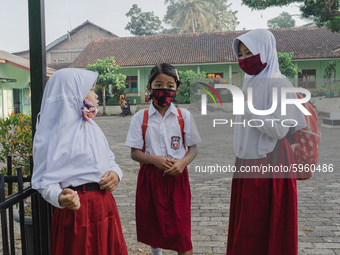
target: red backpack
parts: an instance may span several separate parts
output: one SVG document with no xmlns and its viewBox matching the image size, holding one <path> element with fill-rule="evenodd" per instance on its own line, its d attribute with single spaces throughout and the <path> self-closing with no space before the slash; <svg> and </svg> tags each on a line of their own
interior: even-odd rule
<svg viewBox="0 0 340 255">
<path fill-rule="evenodd" d="M 312 114 L 310 115 L 305 115 L 307 126 L 291 135 L 288 134 L 287 137 L 291 145 L 292 144 L 297 144 L 294 150 L 294 155 L 297 166 L 297 180 L 305 180 L 310 178 L 315 170 L 319 155 L 319 146 L 321 134 L 318 129 L 317 115 L 313 105 L 309 102 L 303 104 L 307 110 Z M 298 93 L 296 94 L 299 99 L 304 98 Z"/>
</svg>

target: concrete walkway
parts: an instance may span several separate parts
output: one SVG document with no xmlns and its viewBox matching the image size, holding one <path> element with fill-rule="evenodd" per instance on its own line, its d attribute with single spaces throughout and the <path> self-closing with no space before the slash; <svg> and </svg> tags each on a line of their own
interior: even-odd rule
<svg viewBox="0 0 340 255">
<path fill-rule="evenodd" d="M 202 117 L 199 112 L 192 112 L 194 116 L 203 142 L 199 146 L 199 156 L 189 165 L 189 170 L 192 198 L 192 237 L 194 248 L 194 254 L 226 254 L 226 249 L 229 209 L 232 173 L 204 173 L 194 172 L 197 168 L 212 165 L 226 166 L 233 165 L 235 158 L 232 147 L 233 135 L 233 129 L 227 125 L 212 126 L 213 120 L 223 118 L 229 120 L 233 118 L 232 114 L 220 111 L 216 111 Z M 322 134 L 319 163 L 321 167 L 325 166 L 325 172 L 316 172 L 310 180 L 298 182 L 299 216 L 299 254 L 340 254 L 340 186 L 339 179 L 340 155 L 339 151 L 340 145 L 340 130 L 336 129 L 319 128 Z M 126 137 L 130 123 L 131 117 L 107 116 L 94 119 L 105 133 L 110 145 L 116 156 L 116 160 L 124 172 L 124 177 L 114 194 L 119 210 L 125 238 L 130 254 L 151 254 L 148 247 L 136 241 L 135 221 L 134 210 L 136 182 L 139 164 L 130 159 L 130 149 L 124 146 Z M 331 163 L 333 166 L 334 172 L 328 172 Z M 170 251 L 164 251 L 164 254 L 177 254 Z"/>
</svg>

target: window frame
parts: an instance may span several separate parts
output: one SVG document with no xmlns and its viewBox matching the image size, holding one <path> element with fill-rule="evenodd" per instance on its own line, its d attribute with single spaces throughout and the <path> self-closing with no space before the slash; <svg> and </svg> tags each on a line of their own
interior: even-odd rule
<svg viewBox="0 0 340 255">
<path fill-rule="evenodd" d="M 124 83 L 125 85 L 125 91 L 127 94 L 131 94 L 138 93 L 138 76 L 126 76 L 126 79 Z M 136 92 L 132 92 L 131 89 L 131 84 L 132 82 L 136 82 L 136 87 L 137 91 Z M 127 87 L 129 90 L 130 91 L 126 91 Z M 128 84 L 128 88 L 127 86 Z"/>
<path fill-rule="evenodd" d="M 298 85 L 300 88 L 300 86 L 307 89 L 312 89 L 317 87 L 316 84 L 316 69 L 303 69 L 305 70 L 301 70 L 302 74 L 300 72 L 298 75 Z M 314 84 L 313 81 L 309 81 L 308 77 L 314 77 Z M 309 86 L 309 85 L 313 83 L 313 86 Z M 303 78 L 305 78 L 305 81 L 303 81 Z"/>
</svg>

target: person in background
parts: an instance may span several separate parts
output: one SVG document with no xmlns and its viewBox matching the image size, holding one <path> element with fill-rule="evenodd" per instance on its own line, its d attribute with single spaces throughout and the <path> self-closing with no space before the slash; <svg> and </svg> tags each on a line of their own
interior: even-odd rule
<svg viewBox="0 0 340 255">
<path fill-rule="evenodd" d="M 128 114 L 126 114 L 127 107 L 126 103 L 126 99 L 124 95 L 121 95 L 120 98 L 120 103 L 122 111 L 121 115 L 124 117 Z"/>
</svg>

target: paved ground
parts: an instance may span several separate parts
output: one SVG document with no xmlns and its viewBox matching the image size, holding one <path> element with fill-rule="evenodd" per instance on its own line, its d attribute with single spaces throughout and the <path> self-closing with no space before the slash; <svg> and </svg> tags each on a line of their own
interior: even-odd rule
<svg viewBox="0 0 340 255">
<path fill-rule="evenodd" d="M 193 112 L 203 142 L 199 146 L 199 154 L 189 167 L 192 198 L 192 237 L 194 248 L 194 254 L 225 254 L 226 248 L 231 182 L 232 175 L 227 173 L 216 173 L 212 174 L 195 172 L 195 168 L 211 165 L 233 165 L 235 156 L 232 149 L 233 129 L 227 125 L 223 125 L 213 128 L 212 123 L 214 118 L 223 118 L 229 120 L 233 117 L 231 113 L 216 111 L 205 116 L 201 116 L 199 112 Z M 315 173 L 311 180 L 303 181 L 298 181 L 299 213 L 299 254 L 340 254 L 340 186 L 339 179 L 340 155 L 339 151 L 340 145 L 340 129 L 328 129 L 320 127 L 322 135 L 319 164 L 333 165 L 334 172 Z M 134 210 L 134 205 L 136 181 L 139 165 L 130 159 L 130 149 L 124 146 L 125 140 L 130 122 L 131 116 L 124 118 L 116 116 L 109 116 L 105 117 L 97 117 L 95 120 L 103 130 L 116 156 L 116 160 L 124 172 L 124 177 L 114 194 L 117 201 L 126 242 L 128 246 L 129 254 L 150 254 L 148 247 L 136 241 Z M 176 254 L 165 250 L 164 254 Z"/>
<path fill-rule="evenodd" d="M 214 118 L 231 120 L 232 113 L 217 111 L 202 117 L 199 112 L 192 111 L 203 141 L 199 146 L 199 154 L 189 167 L 189 171 L 192 196 L 192 237 L 194 248 L 194 254 L 225 254 L 226 248 L 231 182 L 232 173 L 216 173 L 212 174 L 195 172 L 196 168 L 217 164 L 223 166 L 233 165 L 235 156 L 232 149 L 233 131 L 229 125 L 221 125 L 213 128 L 212 123 Z M 339 151 L 340 145 L 340 129 L 328 129 L 320 127 L 322 135 L 319 164 L 333 164 L 334 169 L 333 173 L 315 173 L 312 179 L 305 181 L 298 181 L 299 213 L 299 254 L 329 254 L 336 255 L 340 254 L 340 186 L 339 179 L 340 155 Z M 130 149 L 124 146 L 125 140 L 129 127 L 131 116 L 124 118 L 117 116 L 107 116 L 94 119 L 104 132 L 116 156 L 116 160 L 125 173 L 123 179 L 114 193 L 119 209 L 124 235 L 128 248 L 129 254 L 151 254 L 147 246 L 136 241 L 134 209 L 136 182 L 139 164 L 130 159 Z M 164 251 L 164 254 L 177 254 L 170 251 Z M 19 243 L 16 248 L 21 248 Z"/>
</svg>

